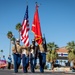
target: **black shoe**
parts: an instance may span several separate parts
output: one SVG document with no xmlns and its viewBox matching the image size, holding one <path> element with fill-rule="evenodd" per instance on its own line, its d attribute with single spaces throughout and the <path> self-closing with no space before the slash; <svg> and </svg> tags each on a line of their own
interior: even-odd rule
<svg viewBox="0 0 75 75">
<path fill-rule="evenodd" d="M 28 72 L 23 72 L 26 73 Z"/>
<path fill-rule="evenodd" d="M 18 73 L 18 71 L 17 71 L 13 73 Z"/>
<path fill-rule="evenodd" d="M 35 73 L 35 71 L 32 71 L 32 73 Z"/>
</svg>

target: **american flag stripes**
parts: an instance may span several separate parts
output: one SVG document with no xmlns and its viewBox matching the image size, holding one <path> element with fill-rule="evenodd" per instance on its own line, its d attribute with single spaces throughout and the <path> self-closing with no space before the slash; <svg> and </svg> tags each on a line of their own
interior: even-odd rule
<svg viewBox="0 0 75 75">
<path fill-rule="evenodd" d="M 23 22 L 22 23 L 22 27 L 20 32 L 21 34 L 21 38 L 22 42 L 26 45 L 24 46 L 29 46 L 30 45 L 29 42 L 29 37 L 28 33 L 29 29 L 29 25 L 28 14 L 28 6 L 27 4 L 26 11 Z"/>
</svg>

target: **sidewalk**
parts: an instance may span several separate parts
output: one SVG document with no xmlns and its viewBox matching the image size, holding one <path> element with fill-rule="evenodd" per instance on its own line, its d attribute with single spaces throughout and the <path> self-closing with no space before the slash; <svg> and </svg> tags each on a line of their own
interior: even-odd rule
<svg viewBox="0 0 75 75">
<path fill-rule="evenodd" d="M 63 68 L 65 67 L 61 67 L 59 68 L 54 68 L 54 70 L 45 70 L 45 72 L 61 72 L 69 74 L 74 73 L 75 73 L 75 72 L 72 72 L 72 69 L 71 71 L 69 67 Z"/>
</svg>

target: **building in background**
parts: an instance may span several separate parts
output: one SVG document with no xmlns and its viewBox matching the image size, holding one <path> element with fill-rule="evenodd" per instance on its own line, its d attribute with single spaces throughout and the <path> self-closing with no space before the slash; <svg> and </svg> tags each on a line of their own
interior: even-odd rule
<svg viewBox="0 0 75 75">
<path fill-rule="evenodd" d="M 57 50 L 58 56 L 57 61 L 56 59 L 56 64 L 58 64 L 62 66 L 70 66 L 70 64 L 68 60 L 68 50 L 64 47 L 62 47 Z"/>
</svg>

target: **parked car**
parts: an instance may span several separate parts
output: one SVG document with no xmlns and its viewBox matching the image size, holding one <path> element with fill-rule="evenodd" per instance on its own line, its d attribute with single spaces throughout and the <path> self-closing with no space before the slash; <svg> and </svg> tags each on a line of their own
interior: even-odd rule
<svg viewBox="0 0 75 75">
<path fill-rule="evenodd" d="M 59 64 L 54 64 L 54 67 L 61 67 L 61 65 Z"/>
</svg>

